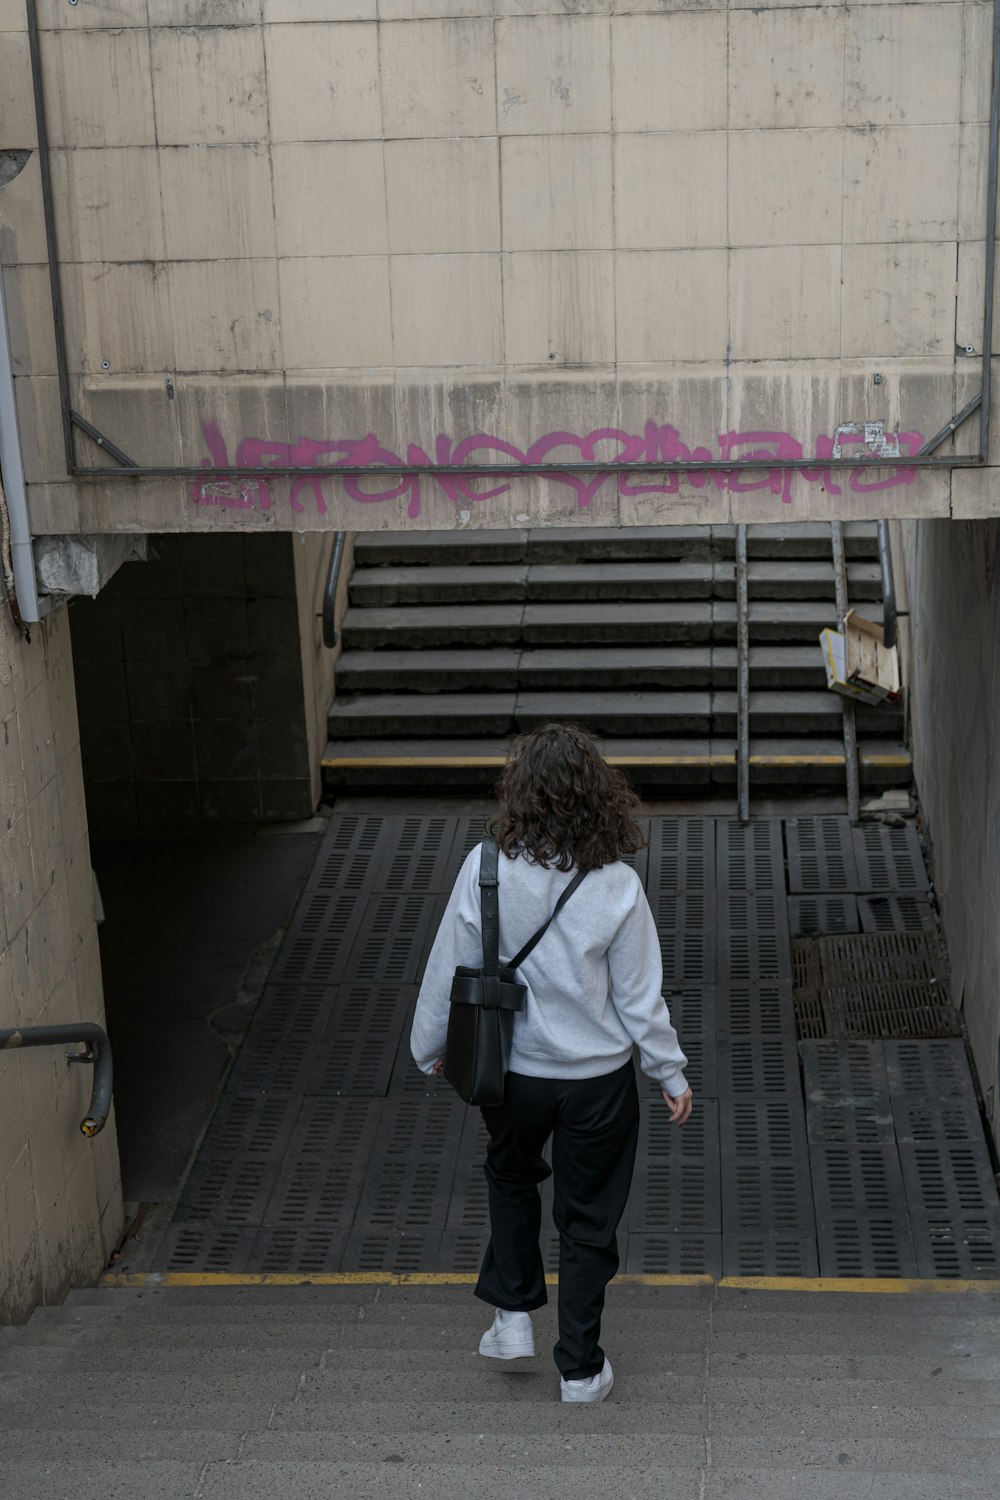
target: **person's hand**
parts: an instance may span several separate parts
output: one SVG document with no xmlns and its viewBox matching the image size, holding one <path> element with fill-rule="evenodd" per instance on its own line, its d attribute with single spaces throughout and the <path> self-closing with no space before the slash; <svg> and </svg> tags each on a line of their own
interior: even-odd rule
<svg viewBox="0 0 1000 1500">
<path fill-rule="evenodd" d="M 433 1075 L 438 1075 L 442 1071 L 444 1064 L 444 1059 L 440 1059 L 434 1063 L 431 1070 Z"/>
<path fill-rule="evenodd" d="M 665 1091 L 661 1091 L 663 1098 L 670 1110 L 671 1123 L 681 1125 L 689 1118 L 693 1105 L 693 1095 L 690 1087 L 682 1096 L 672 1097 Z"/>
</svg>

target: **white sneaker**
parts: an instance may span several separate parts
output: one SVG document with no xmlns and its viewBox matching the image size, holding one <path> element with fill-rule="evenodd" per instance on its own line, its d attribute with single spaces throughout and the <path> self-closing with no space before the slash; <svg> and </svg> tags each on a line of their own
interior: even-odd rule
<svg viewBox="0 0 1000 1500">
<path fill-rule="evenodd" d="M 515 1312 L 497 1309 L 493 1325 L 483 1334 L 479 1348 L 480 1354 L 488 1357 L 508 1360 L 534 1356 L 535 1348 L 531 1318 L 527 1312 Z"/>
<path fill-rule="evenodd" d="M 584 1379 L 572 1380 L 560 1379 L 562 1402 L 595 1403 L 603 1401 L 611 1391 L 614 1379 L 611 1363 L 606 1357 L 603 1368 L 597 1375 Z"/>
</svg>

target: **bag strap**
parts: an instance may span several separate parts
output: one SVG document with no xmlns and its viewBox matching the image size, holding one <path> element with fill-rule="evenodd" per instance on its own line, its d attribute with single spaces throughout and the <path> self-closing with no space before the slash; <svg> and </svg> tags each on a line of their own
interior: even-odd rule
<svg viewBox="0 0 1000 1500">
<path fill-rule="evenodd" d="M 499 974 L 499 914 L 498 883 L 499 849 L 493 838 L 486 838 L 481 845 L 479 884 L 481 891 L 483 951 L 483 971 L 485 980 Z M 534 949 L 552 922 L 589 873 L 581 869 L 563 891 L 549 917 L 505 967 L 515 971 Z"/>
</svg>

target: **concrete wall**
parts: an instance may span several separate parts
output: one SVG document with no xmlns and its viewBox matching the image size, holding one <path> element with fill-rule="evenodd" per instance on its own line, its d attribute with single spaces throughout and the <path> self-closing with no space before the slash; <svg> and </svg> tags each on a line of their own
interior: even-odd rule
<svg viewBox="0 0 1000 1500">
<path fill-rule="evenodd" d="M 88 805 L 95 835 L 214 821 L 254 822 L 310 816 L 319 800 L 319 724 L 332 693 L 315 615 L 321 596 L 328 537 L 259 536 L 158 536 L 150 539 L 150 562 L 126 564 L 95 599 L 77 599 L 70 607 Z"/>
<path fill-rule="evenodd" d="M 972 523 L 920 522 L 904 528 L 910 615 L 910 698 L 915 774 L 933 854 L 934 879 L 952 962 L 954 994 L 961 998 L 980 1077 L 995 1133 L 1000 1131 L 998 1047 L 1000 1040 L 1000 667 L 1000 522 L 982 521 Z"/>
<path fill-rule="evenodd" d="M 340 645 L 330 649 L 323 643 L 322 604 L 334 541 L 324 534 L 302 533 L 293 538 L 293 556 L 299 612 L 299 637 L 302 656 L 303 693 L 309 761 L 313 782 L 313 804 L 318 804 L 321 795 L 322 755 L 328 738 L 327 711 L 335 693 L 335 665 L 341 653 Z M 338 630 L 347 606 L 347 592 L 353 556 L 353 536 L 347 536 L 345 542 L 334 612 L 334 625 Z"/>
<path fill-rule="evenodd" d="M 67 610 L 63 608 L 34 630 L 30 646 L 19 639 L 4 607 L 0 612 L 0 1028 L 86 1020 L 105 1024 Z M 91 1279 L 106 1264 L 123 1228 L 115 1118 L 94 1140 L 82 1136 L 78 1125 L 88 1111 L 93 1070 L 66 1062 L 64 1046 L 0 1052 L 0 1322 L 19 1320 L 38 1302 L 60 1302 L 70 1282 Z"/>
<path fill-rule="evenodd" d="M 0 219 L 36 532 L 549 524 L 990 513 L 1000 489 L 970 475 L 814 471 L 799 478 L 574 477 L 571 461 L 911 453 L 979 388 L 992 4 L 979 0 L 816 6 L 637 0 L 519 0 L 90 0 L 78 6 L 38 0 L 72 400 L 138 462 L 197 466 L 409 459 L 419 465 L 525 458 L 554 465 L 552 476 L 499 483 L 411 481 L 65 483 L 36 154 L 0 193 Z M 36 145 L 21 4 L 0 5 L 5 107 L 0 149 Z M 80 461 L 102 462 L 100 451 L 78 434 Z M 866 451 L 863 423 L 884 424 Z"/>
</svg>

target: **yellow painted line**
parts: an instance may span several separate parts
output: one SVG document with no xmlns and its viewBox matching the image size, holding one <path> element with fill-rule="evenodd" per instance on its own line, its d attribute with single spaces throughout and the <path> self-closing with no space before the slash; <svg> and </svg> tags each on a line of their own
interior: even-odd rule
<svg viewBox="0 0 1000 1500">
<path fill-rule="evenodd" d="M 747 1277 L 731 1276 L 722 1278 L 718 1284 L 722 1289 L 797 1291 L 815 1293 L 888 1293 L 892 1294 L 958 1292 L 974 1291 L 992 1293 L 1000 1291 L 1000 1280 L 961 1280 L 906 1278 L 843 1278 Z"/>
<path fill-rule="evenodd" d="M 1000 1292 L 1000 1280 L 971 1280 L 876 1278 L 723 1277 L 719 1280 L 707 1275 L 628 1274 L 614 1278 L 617 1285 L 661 1288 L 680 1287 L 713 1287 L 746 1291 L 877 1294 Z M 335 1286 L 462 1287 L 475 1286 L 479 1277 L 473 1273 L 433 1272 L 429 1273 L 356 1272 L 330 1273 L 227 1273 L 187 1272 L 109 1273 L 101 1278 L 101 1286 L 136 1287 Z M 550 1274 L 545 1277 L 547 1285 L 558 1286 L 558 1276 Z"/>
<path fill-rule="evenodd" d="M 321 764 L 326 768 L 457 767 L 504 766 L 504 756 L 399 756 L 395 757 L 324 757 Z M 611 765 L 689 766 L 733 766 L 737 755 L 728 753 L 700 755 L 610 755 L 606 758 Z M 791 767 L 840 766 L 844 765 L 844 755 L 792 755 L 750 755 L 750 766 L 787 766 Z M 887 767 L 910 767 L 910 756 L 896 755 L 863 754 L 859 757 L 864 765 Z"/>
</svg>

